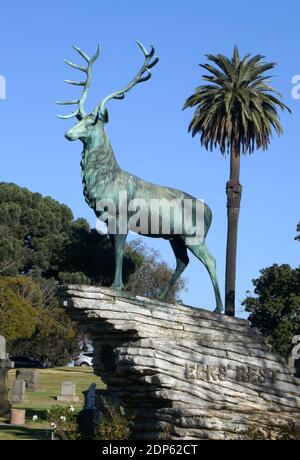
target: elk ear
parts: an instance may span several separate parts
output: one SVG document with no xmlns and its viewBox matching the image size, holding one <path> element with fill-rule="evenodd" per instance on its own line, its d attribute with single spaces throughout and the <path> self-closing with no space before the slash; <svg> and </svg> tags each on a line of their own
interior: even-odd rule
<svg viewBox="0 0 300 460">
<path fill-rule="evenodd" d="M 108 123 L 109 122 L 109 118 L 108 111 L 105 107 L 104 113 L 102 115 L 102 120 L 104 123 Z"/>
</svg>

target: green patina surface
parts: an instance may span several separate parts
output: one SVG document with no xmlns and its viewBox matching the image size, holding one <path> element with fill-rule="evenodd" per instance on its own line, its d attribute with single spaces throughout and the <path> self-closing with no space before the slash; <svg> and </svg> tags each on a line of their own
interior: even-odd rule
<svg viewBox="0 0 300 460">
<path fill-rule="evenodd" d="M 176 258 L 176 268 L 168 284 L 160 296 L 160 300 L 166 300 L 171 289 L 188 264 L 188 250 L 194 254 L 205 266 L 210 276 L 214 290 L 216 302 L 216 313 L 223 310 L 216 272 L 216 262 L 206 246 L 205 238 L 210 227 L 213 214 L 207 205 L 188 194 L 179 190 L 150 183 L 139 178 L 132 174 L 122 170 L 118 164 L 105 129 L 105 125 L 108 121 L 108 114 L 105 104 L 111 99 L 123 99 L 126 93 L 137 84 L 148 80 L 151 76 L 150 69 L 158 62 L 158 58 L 154 56 L 154 47 L 149 51 L 137 40 L 138 45 L 144 54 L 145 62 L 139 71 L 127 86 L 105 97 L 95 108 L 92 113 L 86 114 L 83 106 L 90 84 L 92 67 L 99 54 L 99 45 L 95 55 L 91 59 L 80 48 L 74 47 L 87 63 L 87 67 L 82 67 L 69 61 L 65 61 L 70 66 L 86 73 L 86 78 L 85 82 L 65 80 L 69 83 L 76 85 L 83 86 L 83 93 L 80 99 L 73 101 L 63 101 L 57 103 L 67 105 L 74 104 L 79 107 L 69 115 L 59 117 L 64 118 L 76 117 L 79 122 L 65 133 L 67 139 L 71 141 L 79 139 L 83 144 L 82 158 L 81 162 L 83 189 L 86 202 L 92 208 L 99 219 L 108 224 L 108 232 L 115 251 L 115 273 L 113 288 L 118 291 L 123 289 L 122 275 L 122 269 L 124 245 L 129 230 L 146 236 L 163 238 L 169 240 Z M 187 202 L 191 210 L 191 218 L 188 223 L 185 208 Z M 201 228 L 201 232 L 191 233 L 195 227 Z M 170 212 L 166 214 L 164 207 L 167 203 Z M 154 232 L 152 222 L 158 223 Z M 120 201 L 120 193 L 124 199 Z M 126 225 L 121 224 L 125 219 Z M 124 209 L 125 196 L 126 204 Z"/>
</svg>

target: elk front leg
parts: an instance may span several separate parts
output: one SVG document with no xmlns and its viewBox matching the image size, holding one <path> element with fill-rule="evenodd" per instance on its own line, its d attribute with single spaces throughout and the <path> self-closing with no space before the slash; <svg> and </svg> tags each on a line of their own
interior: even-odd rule
<svg viewBox="0 0 300 460">
<path fill-rule="evenodd" d="M 114 290 L 120 291 L 123 289 L 122 272 L 123 265 L 124 247 L 127 234 L 116 234 L 110 237 L 113 239 L 113 243 L 115 254 L 115 270 L 114 281 L 112 286 Z"/>
</svg>

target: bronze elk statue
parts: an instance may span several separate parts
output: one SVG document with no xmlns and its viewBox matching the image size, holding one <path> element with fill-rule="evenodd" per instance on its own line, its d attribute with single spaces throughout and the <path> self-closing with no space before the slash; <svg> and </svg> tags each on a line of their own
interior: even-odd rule
<svg viewBox="0 0 300 460">
<path fill-rule="evenodd" d="M 122 274 L 124 247 L 128 232 L 132 231 L 145 236 L 168 239 L 176 257 L 176 268 L 168 284 L 160 296 L 160 300 L 166 300 L 172 288 L 189 263 L 188 250 L 194 254 L 205 266 L 210 276 L 213 285 L 216 303 L 216 312 L 220 313 L 223 309 L 216 272 L 216 262 L 206 246 L 205 239 L 212 220 L 212 212 L 206 204 L 186 193 L 176 189 L 157 185 L 145 181 L 128 172 L 122 170 L 117 162 L 104 126 L 108 123 L 108 112 L 105 106 L 112 99 L 123 99 L 126 93 L 136 85 L 150 79 L 151 75 L 150 69 L 157 64 L 158 58 L 154 56 L 155 51 L 153 46 L 148 53 L 142 42 L 136 41 L 144 56 L 144 64 L 127 86 L 106 96 L 98 103 L 90 114 L 85 113 L 84 104 L 90 87 L 92 67 L 99 55 L 99 45 L 94 56 L 90 57 L 78 47 L 73 47 L 86 62 L 87 66 L 81 66 L 66 60 L 68 65 L 84 73 L 86 77 L 84 81 L 64 80 L 69 84 L 83 86 L 83 91 L 80 99 L 68 101 L 56 101 L 62 105 L 76 105 L 77 109 L 69 115 L 58 115 L 65 119 L 76 117 L 78 121 L 64 136 L 71 141 L 79 139 L 83 142 L 83 148 L 81 164 L 84 195 L 88 204 L 94 211 L 97 217 L 108 225 L 108 233 L 115 252 L 115 272 L 112 288 L 118 292 L 123 289 Z"/>
</svg>

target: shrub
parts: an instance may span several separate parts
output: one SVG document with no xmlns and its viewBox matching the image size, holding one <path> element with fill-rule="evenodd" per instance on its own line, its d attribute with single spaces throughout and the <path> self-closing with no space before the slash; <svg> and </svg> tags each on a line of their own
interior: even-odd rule
<svg viewBox="0 0 300 460">
<path fill-rule="evenodd" d="M 52 433 L 52 439 L 57 440 L 82 440 L 87 439 L 85 435 L 80 430 L 78 422 L 78 414 L 71 405 L 68 407 L 55 405 L 49 410 L 47 418 L 50 424 Z M 89 439 L 94 440 L 124 440 L 128 439 L 130 433 L 129 422 L 124 416 L 123 412 L 119 412 L 105 403 L 106 412 L 105 416 L 101 414 L 100 420 L 95 426 L 93 434 Z"/>
<path fill-rule="evenodd" d="M 51 427 L 54 440 L 80 440 L 81 436 L 78 428 L 77 419 L 77 415 L 73 407 L 74 406 L 67 407 L 59 406 L 55 405 L 48 412 L 48 417 L 47 417 Z"/>
<path fill-rule="evenodd" d="M 130 421 L 126 419 L 122 411 L 118 412 L 117 410 L 105 403 L 105 407 L 106 411 L 105 417 L 103 417 L 98 426 L 95 430 L 95 439 L 100 440 L 125 440 L 129 438 L 130 430 Z"/>
<path fill-rule="evenodd" d="M 281 427 L 275 427 L 272 425 L 262 425 L 257 422 L 252 424 L 249 428 L 241 433 L 240 439 L 245 440 L 300 440 L 300 427 L 296 426 L 295 421 L 289 420 L 286 424 Z"/>
</svg>

